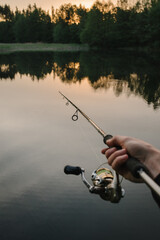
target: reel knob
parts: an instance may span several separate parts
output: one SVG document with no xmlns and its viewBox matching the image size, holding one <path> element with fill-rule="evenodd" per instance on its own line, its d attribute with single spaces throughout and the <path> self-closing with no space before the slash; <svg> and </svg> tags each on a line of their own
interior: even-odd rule
<svg viewBox="0 0 160 240">
<path fill-rule="evenodd" d="M 82 171 L 80 167 L 76 166 L 74 166 L 66 165 L 64 168 L 64 173 L 68 175 L 68 174 L 79 175 L 83 172 Z"/>
</svg>

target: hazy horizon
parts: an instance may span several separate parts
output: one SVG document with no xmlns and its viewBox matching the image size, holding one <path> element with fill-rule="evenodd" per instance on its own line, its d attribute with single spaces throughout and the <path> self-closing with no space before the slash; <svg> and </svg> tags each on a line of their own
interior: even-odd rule
<svg viewBox="0 0 160 240">
<path fill-rule="evenodd" d="M 96 1 L 92 0 L 59 0 L 33 0 L 35 1 L 27 0 L 14 0 L 16 1 L 10 0 L 5 0 L 5 2 L 0 1 L 0 5 L 2 5 L 2 6 L 6 4 L 10 6 L 11 8 L 11 10 L 15 11 L 16 7 L 20 10 L 25 9 L 27 8 L 30 3 L 31 5 L 35 4 L 38 6 L 36 7 L 41 7 L 42 9 L 48 11 L 49 9 L 50 11 L 52 6 L 56 9 L 60 7 L 63 4 L 67 4 L 69 3 L 74 4 L 78 6 L 81 4 L 88 8 L 92 6 L 92 4 Z"/>
<path fill-rule="evenodd" d="M 2 0 L 0 0 L 0 5 L 3 6 L 6 4 L 10 6 L 11 8 L 11 10 L 15 11 L 16 9 L 16 7 L 20 10 L 26 9 L 30 3 L 33 6 L 35 4 L 38 6 L 36 7 L 41 7 L 42 9 L 46 11 L 51 10 L 52 6 L 56 9 L 58 9 L 61 5 L 70 3 L 79 6 L 81 3 L 81 5 L 87 7 L 85 8 L 89 8 L 97 1 L 95 0 L 44 0 L 33 0 L 35 1 L 27 0 L 14 0 L 16 1 L 10 0 L 5 0 L 5 2 L 2 2 Z M 115 4 L 118 1 L 116 0 L 109 0 L 112 2 Z M 108 0 L 105 0 L 106 3 Z M 99 0 L 101 1 L 103 0 Z"/>
</svg>

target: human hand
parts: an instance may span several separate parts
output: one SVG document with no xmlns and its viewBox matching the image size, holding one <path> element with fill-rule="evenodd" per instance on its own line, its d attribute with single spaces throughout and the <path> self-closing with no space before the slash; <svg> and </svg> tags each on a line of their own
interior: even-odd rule
<svg viewBox="0 0 160 240">
<path fill-rule="evenodd" d="M 133 157 L 137 159 L 141 162 L 147 167 L 150 172 L 153 179 L 160 173 L 160 151 L 148 143 L 138 139 L 129 137 L 121 136 L 116 136 L 107 141 L 108 148 L 103 149 L 102 152 L 106 157 L 108 160 L 109 165 L 111 165 L 114 170 L 127 179 L 134 182 L 142 182 L 142 180 L 134 177 L 133 176 L 124 165 L 124 164 L 128 159 L 128 154 Z M 123 149 L 118 150 L 115 146 L 119 146 Z"/>
</svg>

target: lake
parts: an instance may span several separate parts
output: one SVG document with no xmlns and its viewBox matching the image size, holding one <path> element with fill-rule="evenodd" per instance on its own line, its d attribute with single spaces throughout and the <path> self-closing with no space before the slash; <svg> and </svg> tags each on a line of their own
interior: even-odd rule
<svg viewBox="0 0 160 240">
<path fill-rule="evenodd" d="M 0 114 L 1 118 L 0 125 L 0 240 L 27 240 L 68 239 L 72 240 L 121 239 L 125 240 L 142 239 L 148 240 L 159 238 L 159 222 L 160 218 L 159 209 L 153 199 L 149 188 L 144 184 L 135 184 L 123 179 L 122 185 L 126 192 L 125 196 L 117 205 L 103 200 L 98 195 L 90 194 L 82 182 L 80 176 L 65 175 L 63 171 L 65 165 L 69 164 L 85 168 L 87 180 L 91 182 L 90 177 L 93 170 L 106 161 L 100 150 L 105 146 L 102 138 L 94 128 L 79 114 L 79 120 L 73 122 L 71 118 L 75 111 L 72 105 L 66 106 L 66 102 L 58 92 L 60 91 L 69 98 L 107 133 L 114 135 L 118 134 L 131 136 L 145 140 L 160 149 L 160 75 L 159 58 L 155 56 L 142 54 L 134 54 L 130 52 L 118 52 L 101 53 L 97 52 L 75 53 L 18 53 L 7 55 L 0 55 Z"/>
</svg>

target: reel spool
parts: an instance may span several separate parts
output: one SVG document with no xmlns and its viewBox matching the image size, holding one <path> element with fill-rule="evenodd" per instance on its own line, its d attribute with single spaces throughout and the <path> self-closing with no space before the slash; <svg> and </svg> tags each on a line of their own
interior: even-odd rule
<svg viewBox="0 0 160 240">
<path fill-rule="evenodd" d="M 106 168 L 100 168 L 96 170 L 92 173 L 91 177 L 92 183 L 93 181 L 94 186 L 103 187 L 107 187 L 109 183 L 110 184 L 113 180 L 113 175 L 110 169 Z"/>
<path fill-rule="evenodd" d="M 104 168 L 99 168 L 92 173 L 91 179 L 95 188 L 98 188 L 102 190 L 99 192 L 99 196 L 104 200 L 114 202 L 114 201 L 117 202 L 117 199 L 114 199 L 113 194 L 111 192 L 113 189 L 112 185 L 114 178 L 112 171 L 110 169 L 106 168 L 102 167 Z M 119 199 L 118 200 L 119 202 Z"/>
</svg>

